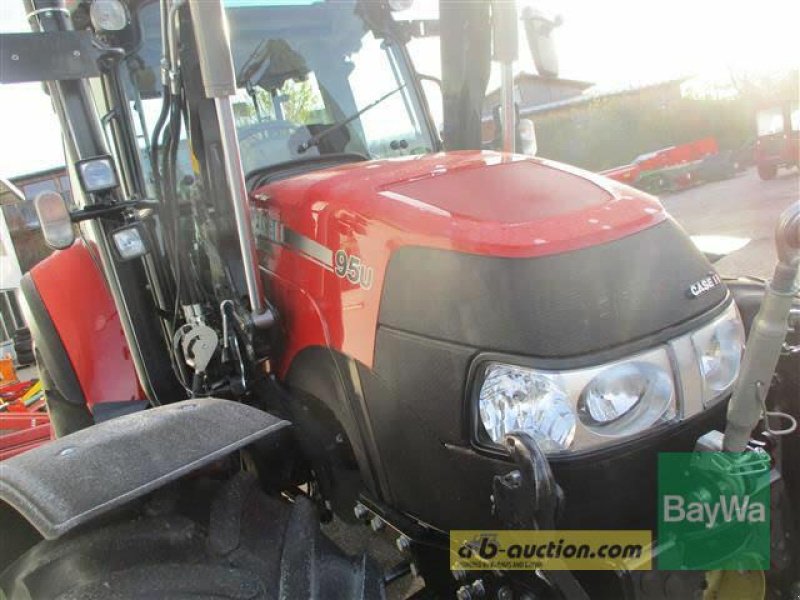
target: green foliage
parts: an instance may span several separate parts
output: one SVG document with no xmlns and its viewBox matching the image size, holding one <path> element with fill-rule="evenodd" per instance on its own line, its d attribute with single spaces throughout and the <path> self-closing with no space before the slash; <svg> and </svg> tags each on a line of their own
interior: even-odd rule
<svg viewBox="0 0 800 600">
<path fill-rule="evenodd" d="M 296 124 L 303 124 L 313 121 L 312 117 L 322 103 L 309 81 L 299 81 L 287 80 L 279 91 L 280 96 L 284 99 L 282 103 L 284 119 Z M 233 104 L 234 115 L 239 125 L 251 124 L 257 122 L 257 111 L 251 98 L 244 99 L 241 94 Z M 276 118 L 271 93 L 261 88 L 255 88 L 255 93 L 261 114 L 263 118 L 272 119 Z"/>
<path fill-rule="evenodd" d="M 283 104 L 285 119 L 295 123 L 307 123 L 311 121 L 310 117 L 313 112 L 321 102 L 317 102 L 318 97 L 309 81 L 307 80 L 298 82 L 294 81 L 287 81 L 283 88 L 282 93 L 286 98 Z"/>
<path fill-rule="evenodd" d="M 255 123 L 257 120 L 257 115 L 255 106 L 253 100 L 248 96 L 246 100 L 240 95 L 232 104 L 233 111 L 238 125 Z M 255 88 L 255 94 L 262 116 L 267 116 L 272 115 L 273 111 L 272 99 L 270 94 L 265 90 L 261 88 Z"/>
</svg>

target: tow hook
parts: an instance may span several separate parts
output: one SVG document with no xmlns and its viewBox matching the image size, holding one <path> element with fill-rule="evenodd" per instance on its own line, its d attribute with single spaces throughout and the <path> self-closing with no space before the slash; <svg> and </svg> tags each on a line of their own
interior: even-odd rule
<svg viewBox="0 0 800 600">
<path fill-rule="evenodd" d="M 532 437 L 526 433 L 516 432 L 505 436 L 504 443 L 516 465 L 515 469 L 504 475 L 494 477 L 492 498 L 493 512 L 506 529 L 555 529 L 556 523 L 564 505 L 564 493 L 555 480 L 549 463 L 544 453 Z M 540 575 L 567 598 L 578 600 L 590 600 L 588 595 L 570 570 L 544 571 Z"/>
<path fill-rule="evenodd" d="M 555 481 L 548 461 L 536 442 L 530 435 L 520 432 L 510 434 L 505 437 L 504 443 L 516 465 L 516 469 L 502 476 L 495 476 L 493 483 L 493 512 L 510 529 L 553 529 L 560 509 L 563 505 L 563 492 Z"/>
</svg>

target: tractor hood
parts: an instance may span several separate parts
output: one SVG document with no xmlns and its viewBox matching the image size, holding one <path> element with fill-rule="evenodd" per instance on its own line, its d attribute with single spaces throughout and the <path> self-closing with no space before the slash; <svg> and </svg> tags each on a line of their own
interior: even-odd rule
<svg viewBox="0 0 800 600">
<path fill-rule="evenodd" d="M 271 275 L 276 297 L 290 297 L 289 287 L 305 289 L 309 305 L 298 322 L 322 321 L 308 337 L 316 344 L 332 346 L 370 366 L 377 346 L 374 332 L 389 328 L 471 347 L 530 356 L 555 357 L 582 355 L 646 339 L 706 315 L 727 297 L 722 283 L 697 298 L 688 293 L 694 283 L 709 278 L 714 269 L 652 196 L 577 169 L 543 160 L 485 152 L 456 152 L 419 157 L 356 163 L 299 175 L 264 186 L 255 192 L 253 215 L 261 263 Z"/>
<path fill-rule="evenodd" d="M 332 210 L 340 216 L 361 221 L 364 225 L 381 224 L 403 232 L 399 244 L 418 244 L 475 253 L 505 256 L 536 256 L 562 252 L 623 237 L 664 220 L 664 212 L 656 199 L 626 186 L 568 166 L 544 160 L 489 152 L 470 152 L 466 151 L 351 164 L 304 174 L 262 187 L 254 193 L 257 200 L 269 199 L 280 208 L 281 220 L 288 224 L 304 214 L 318 214 L 317 225 L 325 225 L 324 214 Z"/>
</svg>

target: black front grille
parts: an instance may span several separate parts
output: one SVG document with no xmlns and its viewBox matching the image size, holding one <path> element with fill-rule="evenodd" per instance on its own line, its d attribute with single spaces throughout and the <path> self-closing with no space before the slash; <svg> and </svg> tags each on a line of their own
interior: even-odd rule
<svg viewBox="0 0 800 600">
<path fill-rule="evenodd" d="M 595 353 L 663 333 L 675 334 L 674 328 L 720 305 L 728 293 L 722 284 L 694 298 L 687 293 L 691 285 L 714 270 L 681 229 L 670 220 L 622 239 L 568 253 L 536 258 L 499 258 L 417 247 L 401 248 L 392 256 L 387 272 L 379 318 L 379 325 L 483 349 L 549 359 Z"/>
</svg>

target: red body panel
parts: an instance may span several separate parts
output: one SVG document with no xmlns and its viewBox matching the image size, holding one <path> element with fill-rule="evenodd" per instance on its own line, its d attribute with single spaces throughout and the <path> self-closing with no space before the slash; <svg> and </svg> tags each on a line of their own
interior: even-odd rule
<svg viewBox="0 0 800 600">
<path fill-rule="evenodd" d="M 278 368 L 284 374 L 299 351 L 309 346 L 329 346 L 371 367 L 384 275 L 392 252 L 403 246 L 419 246 L 501 257 L 535 257 L 571 251 L 621 238 L 665 220 L 663 209 L 655 198 L 617 183 L 574 168 L 542 160 L 488 152 L 459 152 L 352 164 L 314 172 L 268 185 L 254 192 L 253 214 L 262 268 L 271 279 L 270 288 L 286 329 L 287 346 Z M 357 258 L 360 271 L 350 278 L 336 274 L 337 253 Z M 424 290 L 419 290 L 424 307 Z"/>
<path fill-rule="evenodd" d="M 56 253 L 34 267 L 30 272 L 37 289 L 61 338 L 90 410 L 97 403 L 139 400 L 143 397 L 117 311 L 102 274 L 83 242 L 77 242 L 70 248 Z"/>
</svg>

